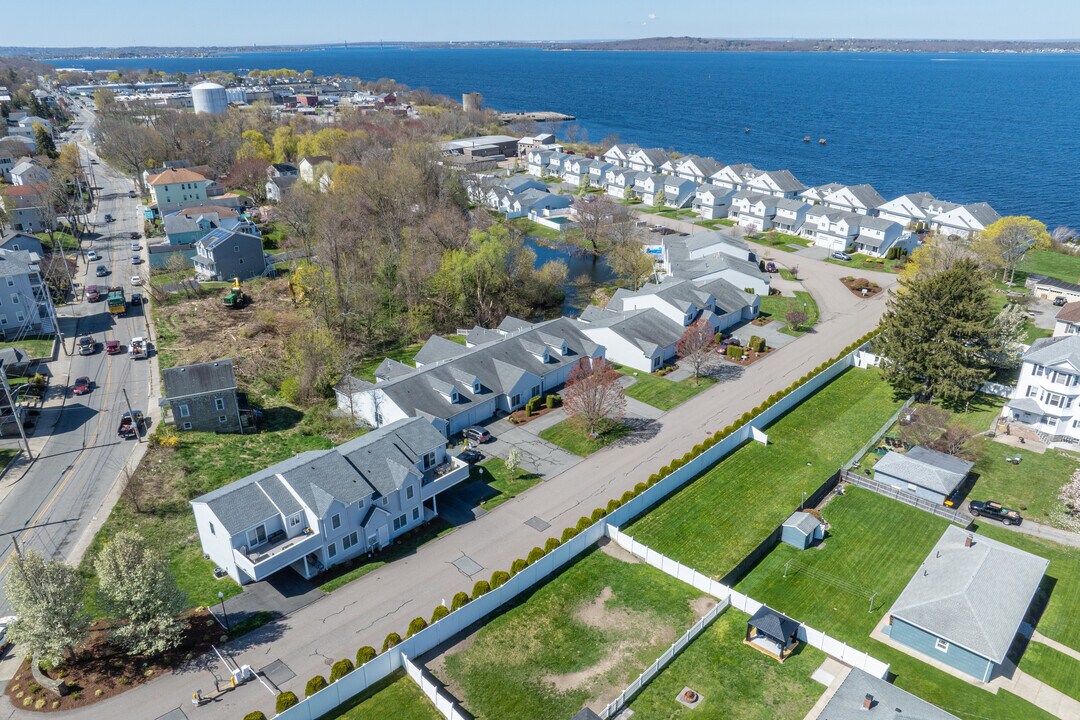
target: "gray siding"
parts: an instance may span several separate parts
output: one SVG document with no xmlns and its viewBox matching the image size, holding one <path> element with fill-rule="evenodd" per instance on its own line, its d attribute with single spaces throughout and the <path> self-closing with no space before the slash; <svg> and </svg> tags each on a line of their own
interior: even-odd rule
<svg viewBox="0 0 1080 720">
<path fill-rule="evenodd" d="M 781 538 L 782 542 L 801 549 L 806 549 L 811 545 L 812 538 L 804 535 L 794 527 L 782 526 Z"/>
<path fill-rule="evenodd" d="M 911 485 L 905 480 L 898 478 L 883 471 L 875 471 L 874 475 L 874 479 L 892 486 L 908 494 L 939 504 L 943 504 L 946 499 L 944 495 L 933 490 L 928 489 L 918 485 Z"/>
<path fill-rule="evenodd" d="M 240 432 L 241 428 L 236 393 L 232 389 L 218 392 L 170 400 L 174 422 L 177 428 L 183 430 L 194 430 L 208 432 Z M 218 410 L 215 400 L 221 399 L 225 409 Z"/>
<path fill-rule="evenodd" d="M 894 618 L 889 634 L 892 639 L 984 682 L 989 679 L 994 667 L 992 662 L 958 646 L 950 643 L 946 652 L 935 648 L 937 637 L 921 629 L 904 622 L 898 618 Z"/>
</svg>

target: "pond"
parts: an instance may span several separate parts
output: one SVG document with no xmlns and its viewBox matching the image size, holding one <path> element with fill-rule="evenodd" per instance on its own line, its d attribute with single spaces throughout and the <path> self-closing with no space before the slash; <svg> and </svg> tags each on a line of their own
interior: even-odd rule
<svg viewBox="0 0 1080 720">
<path fill-rule="evenodd" d="M 568 266 L 568 281 L 564 287 L 565 297 L 563 304 L 563 315 L 578 315 L 588 304 L 593 291 L 599 287 L 610 284 L 617 278 L 605 258 L 594 256 L 575 247 L 566 245 L 554 247 L 532 236 L 527 236 L 524 244 L 536 253 L 536 268 L 552 260 L 563 261 Z"/>
</svg>

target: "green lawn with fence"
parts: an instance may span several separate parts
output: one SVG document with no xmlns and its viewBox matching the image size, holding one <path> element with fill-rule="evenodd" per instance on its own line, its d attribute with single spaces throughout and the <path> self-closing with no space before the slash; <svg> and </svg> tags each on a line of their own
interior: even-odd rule
<svg viewBox="0 0 1080 720">
<path fill-rule="evenodd" d="M 804 493 L 811 494 L 854 455 L 902 405 L 877 370 L 849 369 L 766 429 L 769 445 L 750 441 L 625 529 L 630 535 L 660 552 L 715 578 L 723 578 L 798 506 Z"/>
<path fill-rule="evenodd" d="M 717 382 L 716 378 L 704 377 L 696 379 L 692 377 L 677 381 L 671 380 L 625 366 L 613 365 L 620 373 L 636 378 L 635 382 L 625 390 L 625 395 L 665 411 L 670 410 L 707 389 Z"/>
<path fill-rule="evenodd" d="M 402 718 L 409 720 L 442 720 L 443 716 L 427 698 L 416 683 L 399 670 L 343 704 L 330 713 L 322 716 L 318 720 L 384 720 L 391 717 Z"/>
<path fill-rule="evenodd" d="M 779 332 L 798 337 L 802 335 L 819 322 L 819 308 L 810 293 L 803 291 L 794 291 L 793 296 L 771 295 L 760 297 L 759 315 L 771 317 L 775 321 L 784 325 Z M 806 313 L 808 319 L 797 328 L 790 326 L 786 320 L 787 313 L 794 311 Z"/>
<path fill-rule="evenodd" d="M 34 336 L 21 339 L 0 342 L 0 349 L 11 348 L 16 348 L 25 352 L 29 358 L 51 358 L 55 339 L 51 337 Z"/>
</svg>

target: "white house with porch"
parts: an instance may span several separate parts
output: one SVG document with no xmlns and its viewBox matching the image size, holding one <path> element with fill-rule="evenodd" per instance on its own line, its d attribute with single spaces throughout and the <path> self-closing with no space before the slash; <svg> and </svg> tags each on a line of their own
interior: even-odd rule
<svg viewBox="0 0 1080 720">
<path fill-rule="evenodd" d="M 730 211 L 731 201 L 736 191 L 709 183 L 705 183 L 698 186 L 695 192 L 695 197 L 692 204 L 693 209 L 702 219 L 713 220 L 727 217 Z"/>
<path fill-rule="evenodd" d="M 385 548 L 402 534 L 437 516 L 437 494 L 469 478 L 469 466 L 446 453 L 446 438 L 425 418 L 412 418 L 392 423 L 330 450 L 304 452 L 191 501 L 203 552 L 240 585 L 260 581 L 288 568 L 308 579 L 339 563 Z"/>
<path fill-rule="evenodd" d="M 1002 218 L 988 203 L 975 203 L 963 205 L 954 205 L 950 203 L 946 203 L 943 211 L 936 215 L 931 222 L 931 229 L 945 235 L 954 235 L 964 238 L 969 238 Z"/>
<path fill-rule="evenodd" d="M 1061 336 L 1037 339 L 1024 355 L 1015 390 L 1002 411 L 1002 416 L 1010 423 L 1017 423 L 1028 427 L 1047 443 L 1053 445 L 1068 446 L 1080 443 L 1080 404 L 1076 401 L 1080 393 L 1080 335 L 1066 334 Z"/>
</svg>

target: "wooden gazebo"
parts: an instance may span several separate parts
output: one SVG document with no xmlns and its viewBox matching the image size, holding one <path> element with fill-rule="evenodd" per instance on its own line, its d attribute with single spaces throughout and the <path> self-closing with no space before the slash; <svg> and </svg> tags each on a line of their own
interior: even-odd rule
<svg viewBox="0 0 1080 720">
<path fill-rule="evenodd" d="M 797 635 L 800 624 L 784 615 L 764 605 L 748 621 L 747 631 L 744 643 L 782 662 L 792 653 L 799 643 Z"/>
</svg>

